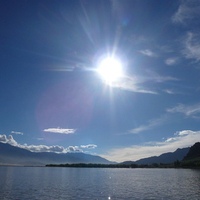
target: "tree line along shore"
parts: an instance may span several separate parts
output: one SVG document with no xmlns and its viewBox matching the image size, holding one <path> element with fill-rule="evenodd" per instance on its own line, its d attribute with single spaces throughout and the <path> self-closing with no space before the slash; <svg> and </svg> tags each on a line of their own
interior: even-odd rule
<svg viewBox="0 0 200 200">
<path fill-rule="evenodd" d="M 200 168 L 200 159 L 196 160 L 195 158 L 194 160 L 186 161 L 178 161 L 178 160 L 173 163 L 167 163 L 169 164 L 161 163 L 154 163 L 150 165 L 144 164 L 139 165 L 134 163 L 130 164 L 98 164 L 92 163 L 86 164 L 88 163 L 83 163 L 67 164 L 69 163 L 63 164 L 47 164 L 46 167 L 64 167 L 87 168 Z"/>
</svg>

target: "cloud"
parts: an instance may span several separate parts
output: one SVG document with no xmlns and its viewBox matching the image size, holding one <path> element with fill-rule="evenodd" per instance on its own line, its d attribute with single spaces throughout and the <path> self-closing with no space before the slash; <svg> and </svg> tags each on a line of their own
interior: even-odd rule
<svg viewBox="0 0 200 200">
<path fill-rule="evenodd" d="M 146 158 L 152 156 L 158 156 L 164 153 L 168 152 L 172 152 L 176 150 L 178 148 L 183 148 L 192 146 L 192 145 L 200 140 L 200 131 L 183 130 L 183 131 L 178 132 L 178 136 L 176 132 L 173 137 L 169 138 L 164 141 L 160 142 L 152 142 L 144 143 L 146 144 L 140 146 L 138 145 L 134 145 L 129 147 L 123 148 L 116 148 L 111 150 L 105 154 L 101 156 L 109 160 L 114 161 L 120 162 L 130 160 L 134 161 L 138 160 L 142 158 Z"/>
<path fill-rule="evenodd" d="M 0 142 L 7 143 L 7 140 L 6 135 L 0 135 Z"/>
<path fill-rule="evenodd" d="M 97 145 L 91 144 L 87 145 L 81 145 L 81 148 L 93 149 L 97 147 Z"/>
<path fill-rule="evenodd" d="M 43 145 L 30 145 L 24 144 L 26 145 L 18 145 L 18 147 L 26 149 L 33 152 L 47 152 L 62 153 L 66 153 L 66 151 L 64 147 L 56 145 L 49 146 Z"/>
<path fill-rule="evenodd" d="M 180 5 L 176 13 L 173 15 L 172 20 L 174 23 L 184 23 L 184 21 L 192 18 L 192 10 L 188 7 L 184 5 Z"/>
<path fill-rule="evenodd" d="M 184 130 L 180 131 L 179 131 L 174 134 L 174 137 L 169 138 L 165 141 L 164 146 L 165 144 L 165 143 L 169 143 L 170 145 L 174 144 L 172 145 L 176 144 L 178 148 L 182 148 L 187 146 L 191 146 L 192 145 L 200 140 L 200 131 Z"/>
<path fill-rule="evenodd" d="M 71 134 L 75 133 L 76 129 L 70 129 L 56 128 L 47 128 L 49 129 L 45 129 L 42 131 L 47 132 L 55 133 L 64 134 Z"/>
<path fill-rule="evenodd" d="M 196 59 L 194 60 L 199 61 L 200 59 L 200 36 L 199 34 L 195 34 L 191 32 L 188 32 L 186 39 L 183 42 L 185 47 L 184 48 L 182 52 L 184 56 L 188 59 Z"/>
<path fill-rule="evenodd" d="M 190 105 L 179 104 L 178 106 L 168 109 L 167 108 L 167 112 L 172 113 L 180 113 L 184 114 L 184 115 L 189 117 L 190 116 L 195 116 L 195 115 L 200 113 L 200 104 Z"/>
<path fill-rule="evenodd" d="M 165 59 L 165 63 L 168 65 L 175 65 L 177 63 L 178 59 L 178 57 L 174 57 L 170 58 L 169 57 L 166 61 Z"/>
<path fill-rule="evenodd" d="M 165 77 L 161 76 L 157 76 L 150 78 L 152 79 L 156 82 L 160 82 L 171 81 L 178 81 L 179 79 L 174 77 L 168 76 Z"/>
<path fill-rule="evenodd" d="M 70 146 L 66 149 L 70 152 L 83 152 L 81 149 L 80 150 L 78 146 Z"/>
<path fill-rule="evenodd" d="M 160 83 L 168 81 L 178 81 L 179 79 L 169 76 L 161 76 L 158 74 L 152 71 L 145 71 L 148 73 L 144 76 L 138 76 L 136 75 L 132 76 L 128 75 L 130 76 L 125 75 L 116 81 L 114 81 L 110 83 L 109 84 L 110 87 L 115 87 L 124 90 L 137 93 L 154 94 L 158 94 L 158 92 L 148 88 L 147 87 L 144 83 L 148 82 L 149 83 Z M 150 85 L 152 84 L 148 84 L 148 87 L 152 86 Z"/>
<path fill-rule="evenodd" d="M 0 135 L 0 142 L 5 143 L 7 143 L 14 146 L 17 146 L 17 143 L 14 139 L 12 135 L 10 135 L 9 134 L 8 139 L 6 135 Z"/>
<path fill-rule="evenodd" d="M 184 24 L 188 23 L 196 18 L 198 19 L 200 16 L 200 1 L 198 0 L 184 0 L 186 1 L 181 1 L 183 2 L 179 7 L 177 11 L 172 17 L 172 21 L 175 23 L 180 23 Z"/>
<path fill-rule="evenodd" d="M 44 140 L 44 138 L 37 138 L 37 140 Z"/>
<path fill-rule="evenodd" d="M 129 130 L 128 133 L 137 134 L 144 131 L 145 131 L 150 129 L 154 126 L 150 124 L 146 125 L 142 125 L 136 128 Z"/>
<path fill-rule="evenodd" d="M 140 51 L 138 51 L 144 55 L 151 57 L 156 57 L 157 55 L 155 53 L 148 49 L 143 50 Z"/>
<path fill-rule="evenodd" d="M 9 135 L 8 137 L 5 135 L 0 135 L 0 142 L 5 143 L 7 143 L 13 146 L 14 146 L 28 150 L 34 152 L 50 152 L 59 153 L 76 152 L 84 152 L 77 146 L 69 146 L 68 148 L 64 148 L 63 146 L 54 145 L 50 146 L 44 145 L 28 145 L 26 144 L 22 145 L 16 142 L 12 136 L 13 135 Z"/>
<path fill-rule="evenodd" d="M 122 78 L 122 79 L 115 82 L 113 82 L 109 85 L 112 87 L 120 88 L 120 89 L 129 91 L 138 93 L 153 94 L 158 94 L 158 92 L 151 90 L 142 86 L 142 83 L 147 82 L 155 82 L 160 83 L 168 81 L 178 81 L 179 79 L 173 77 L 167 76 L 165 77 L 161 76 L 157 75 L 159 76 L 151 76 L 146 78 L 144 77 L 128 77 Z"/>
<path fill-rule="evenodd" d="M 166 89 L 162 91 L 166 92 L 164 93 L 173 94 L 178 94 L 172 90 L 168 89 Z"/>
<path fill-rule="evenodd" d="M 142 79 L 141 80 L 144 82 L 146 81 L 150 82 L 149 81 L 153 82 L 160 83 L 168 81 L 179 81 L 179 79 L 175 77 L 167 76 L 162 76 L 153 71 L 147 71 L 148 73 L 146 77 L 143 77 L 138 80 Z"/>
<path fill-rule="evenodd" d="M 172 89 L 166 89 L 162 90 L 162 91 L 168 94 L 185 94 L 183 92 L 175 91 Z"/>
<path fill-rule="evenodd" d="M 110 86 L 122 89 L 123 90 L 125 90 L 138 93 L 155 94 L 157 94 L 157 92 L 144 88 L 141 87 L 143 86 L 139 86 L 138 83 L 139 83 L 145 82 L 144 79 L 139 80 L 138 78 L 132 77 L 126 77 L 119 80 L 116 82 L 111 83 L 111 85 Z"/>
<path fill-rule="evenodd" d="M 137 134 L 144 131 L 149 130 L 156 126 L 162 125 L 165 121 L 165 124 L 168 119 L 167 115 L 164 115 L 159 118 L 154 119 L 149 121 L 147 125 L 142 125 L 136 128 L 129 130 L 128 133 Z"/>
<path fill-rule="evenodd" d="M 195 134 L 195 132 L 190 130 L 185 130 L 181 131 L 175 134 L 182 136 L 183 135 L 188 135 Z"/>
<path fill-rule="evenodd" d="M 75 152 L 81 152 L 83 151 L 76 146 L 74 147 L 72 146 L 70 146 L 67 148 L 62 147 L 64 146 L 54 145 L 50 146 L 42 145 L 28 145 L 24 144 L 26 145 L 18 145 L 18 147 L 26 149 L 33 152 L 47 152 L 60 153 Z"/>
<path fill-rule="evenodd" d="M 12 134 L 24 135 L 23 134 L 22 132 L 11 131 Z"/>
</svg>

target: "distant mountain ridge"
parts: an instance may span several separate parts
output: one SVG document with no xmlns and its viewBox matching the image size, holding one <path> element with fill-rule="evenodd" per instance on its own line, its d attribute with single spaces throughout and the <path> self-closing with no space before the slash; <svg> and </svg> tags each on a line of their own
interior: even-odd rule
<svg viewBox="0 0 200 200">
<path fill-rule="evenodd" d="M 186 156 L 190 149 L 190 147 L 186 148 L 179 149 L 179 148 L 175 151 L 174 152 L 170 152 L 162 154 L 159 156 L 154 156 L 146 158 L 141 159 L 134 162 L 135 163 L 140 165 L 142 164 L 146 164 L 150 165 L 154 163 L 162 163 L 167 164 L 165 163 L 170 163 L 174 162 L 178 160 L 180 161 Z M 129 162 L 131 162 L 130 160 Z"/>
<path fill-rule="evenodd" d="M 68 164 L 76 163 L 80 163 L 113 164 L 117 164 L 107 160 L 99 156 L 82 153 L 70 153 L 60 154 L 48 152 L 39 152 L 41 153 L 32 152 L 28 150 L 10 145 L 10 144 L 0 142 L 0 165 L 6 164 L 11 165 L 27 165 L 38 166 L 42 165 L 43 166 L 47 164 L 61 164 L 70 163 Z M 150 165 L 154 163 L 159 163 L 157 164 L 164 163 L 162 164 L 172 163 L 176 161 L 189 160 L 195 158 L 200 158 L 200 142 L 197 142 L 191 147 L 179 149 L 173 152 L 164 153 L 159 156 L 154 156 L 146 158 L 141 159 L 136 161 L 126 161 L 119 164 L 131 164 L 146 165 Z"/>
<path fill-rule="evenodd" d="M 34 166 L 50 164 L 74 163 L 94 163 L 107 164 L 111 164 L 114 162 L 111 162 L 99 156 L 82 153 L 69 153 L 61 154 L 46 152 L 39 152 L 41 153 L 32 152 L 28 150 L 13 146 L 9 144 L 0 142 L 0 164 L 17 165 L 30 165 Z"/>
</svg>

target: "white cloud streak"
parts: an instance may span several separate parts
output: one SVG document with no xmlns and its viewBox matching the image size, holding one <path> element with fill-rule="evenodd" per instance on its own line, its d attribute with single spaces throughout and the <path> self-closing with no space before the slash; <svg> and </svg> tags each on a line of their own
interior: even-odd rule
<svg viewBox="0 0 200 200">
<path fill-rule="evenodd" d="M 157 55 L 155 53 L 148 49 L 143 50 L 139 51 L 141 53 L 146 56 L 152 57 L 156 57 Z"/>
<path fill-rule="evenodd" d="M 172 152 L 176 150 L 178 148 L 183 148 L 192 146 L 196 142 L 200 141 L 200 131 L 183 130 L 175 134 L 174 135 L 173 137 L 169 138 L 165 141 L 161 142 L 150 142 L 140 146 L 138 145 L 134 145 L 129 147 L 121 148 L 116 148 L 101 156 L 109 160 L 114 161 L 121 162 L 129 160 L 135 161 L 141 159 L 141 158 L 145 158 L 153 156 L 158 156 L 164 153 L 168 152 Z"/>
<path fill-rule="evenodd" d="M 123 90 L 127 90 L 127 91 L 139 93 L 154 94 L 158 94 L 157 92 L 144 87 L 143 85 L 142 87 L 142 83 L 147 82 L 155 82 L 160 83 L 168 81 L 178 81 L 179 79 L 169 76 L 163 77 L 165 76 L 159 76 L 159 75 L 152 72 L 150 72 L 148 77 L 142 77 L 136 76 L 138 77 L 125 76 L 115 82 L 110 83 L 110 86 L 113 87 L 119 88 Z"/>
<path fill-rule="evenodd" d="M 129 130 L 128 133 L 133 134 L 138 134 L 138 133 L 152 129 L 154 127 L 162 125 L 162 124 L 167 122 L 168 118 L 167 115 L 164 115 L 159 118 L 154 119 L 149 121 L 148 124 L 139 126 L 139 127 Z"/>
<path fill-rule="evenodd" d="M 75 133 L 76 129 L 70 129 L 56 128 L 47 128 L 49 129 L 45 129 L 42 131 L 47 132 L 53 133 L 64 134 L 71 134 Z"/>
<path fill-rule="evenodd" d="M 12 134 L 23 135 L 23 133 L 22 132 L 12 131 L 11 132 Z"/>
<path fill-rule="evenodd" d="M 97 145 L 91 144 L 87 145 L 81 145 L 81 148 L 93 149 L 97 147 Z"/>
<path fill-rule="evenodd" d="M 44 138 L 37 138 L 37 140 L 44 140 Z"/>
<path fill-rule="evenodd" d="M 195 115 L 200 113 L 200 104 L 190 105 L 179 104 L 178 106 L 168 109 L 167 108 L 167 112 L 172 113 L 180 113 L 185 114 L 183 115 L 190 117 L 188 116 L 193 116 L 191 117 L 195 116 Z"/>
<path fill-rule="evenodd" d="M 145 81 L 141 79 L 140 81 L 137 79 L 139 78 L 130 77 L 126 77 L 119 80 L 116 82 L 111 83 L 111 85 L 109 86 L 113 87 L 120 88 L 120 89 L 129 91 L 139 93 L 153 94 L 157 94 L 157 92 L 143 88 L 141 87 L 143 86 L 139 86 L 138 81 L 140 82 L 140 83 Z"/>
<path fill-rule="evenodd" d="M 172 90 L 168 89 L 166 89 L 162 91 L 166 92 L 164 93 L 171 94 L 178 94 Z"/>
</svg>

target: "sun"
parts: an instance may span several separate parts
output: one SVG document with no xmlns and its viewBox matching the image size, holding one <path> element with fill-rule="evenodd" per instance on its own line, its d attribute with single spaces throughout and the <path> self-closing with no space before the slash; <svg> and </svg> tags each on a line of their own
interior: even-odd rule
<svg viewBox="0 0 200 200">
<path fill-rule="evenodd" d="M 97 69 L 98 72 L 101 76 L 107 83 L 111 83 L 118 80 L 122 75 L 122 65 L 121 61 L 113 57 L 107 57 L 100 61 L 99 65 Z"/>
</svg>

